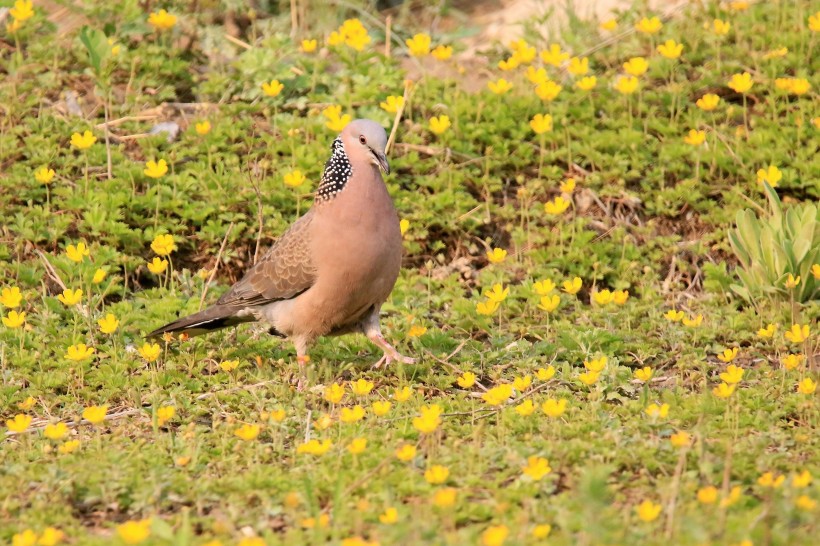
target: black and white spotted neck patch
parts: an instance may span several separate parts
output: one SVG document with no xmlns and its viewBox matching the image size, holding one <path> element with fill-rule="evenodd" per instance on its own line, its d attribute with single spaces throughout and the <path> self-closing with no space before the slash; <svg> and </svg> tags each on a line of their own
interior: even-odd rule
<svg viewBox="0 0 820 546">
<path fill-rule="evenodd" d="M 315 197 L 316 201 L 326 201 L 331 199 L 343 190 L 352 175 L 353 170 L 345 151 L 343 143 L 339 136 L 333 142 L 331 146 L 331 156 L 326 163 L 319 187 L 316 192 Z"/>
</svg>

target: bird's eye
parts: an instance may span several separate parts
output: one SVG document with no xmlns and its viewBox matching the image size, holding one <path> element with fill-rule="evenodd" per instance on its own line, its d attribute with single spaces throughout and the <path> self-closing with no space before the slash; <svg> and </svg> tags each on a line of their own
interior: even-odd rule
<svg viewBox="0 0 820 546">
<path fill-rule="evenodd" d="M 366 138 L 362 135 L 360 135 L 359 140 L 362 145 L 365 145 L 366 143 Z"/>
</svg>

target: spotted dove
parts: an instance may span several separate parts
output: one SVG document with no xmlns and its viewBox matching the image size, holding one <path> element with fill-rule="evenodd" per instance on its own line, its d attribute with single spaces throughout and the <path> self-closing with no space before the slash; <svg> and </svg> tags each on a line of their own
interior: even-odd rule
<svg viewBox="0 0 820 546">
<path fill-rule="evenodd" d="M 334 141 L 311 209 L 294 223 L 255 265 L 213 305 L 200 312 L 181 318 L 150 333 L 148 337 L 180 332 L 193 336 L 246 322 L 261 321 L 269 325 L 271 334 L 289 337 L 295 345 L 299 365 L 309 362 L 308 349 L 320 336 L 362 332 L 385 353 L 375 366 L 394 361 L 413 363 L 414 359 L 403 356 L 381 336 L 379 321 L 380 308 L 391 292 L 400 271 L 402 246 L 398 216 L 379 170 L 389 173 L 389 166 L 385 156 L 386 136 L 384 129 L 373 120 L 359 119 L 349 123 Z"/>
</svg>

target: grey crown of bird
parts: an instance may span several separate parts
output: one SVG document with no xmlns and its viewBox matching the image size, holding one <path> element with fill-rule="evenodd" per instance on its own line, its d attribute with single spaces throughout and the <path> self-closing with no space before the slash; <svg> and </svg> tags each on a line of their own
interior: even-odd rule
<svg viewBox="0 0 820 546">
<path fill-rule="evenodd" d="M 246 322 L 260 321 L 269 325 L 271 334 L 289 337 L 295 345 L 298 362 L 302 365 L 309 361 L 308 350 L 318 337 L 361 332 L 385 353 L 375 366 L 396 361 L 412 364 L 414 359 L 403 356 L 382 337 L 379 322 L 380 308 L 392 291 L 401 268 L 402 242 L 398 215 L 379 170 L 390 171 L 385 155 L 387 138 L 383 127 L 371 120 L 359 119 L 348 124 L 334 141 L 312 206 L 308 212 L 294 222 L 258 262 L 213 305 L 200 312 L 181 318 L 150 333 L 149 338 L 169 332 L 194 336 Z"/>
</svg>

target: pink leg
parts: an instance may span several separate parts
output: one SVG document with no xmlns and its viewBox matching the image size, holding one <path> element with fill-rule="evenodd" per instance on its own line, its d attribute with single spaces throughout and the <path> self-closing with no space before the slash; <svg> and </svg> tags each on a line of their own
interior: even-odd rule
<svg viewBox="0 0 820 546">
<path fill-rule="evenodd" d="M 382 357 L 374 366 L 374 368 L 379 368 L 382 364 L 387 365 L 394 361 L 397 361 L 404 364 L 412 364 L 416 362 L 414 358 L 403 356 L 391 345 L 386 341 L 379 331 L 371 332 L 367 332 L 367 336 L 371 341 L 382 349 L 384 353 Z"/>
</svg>

